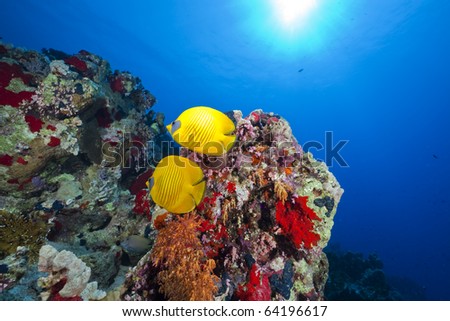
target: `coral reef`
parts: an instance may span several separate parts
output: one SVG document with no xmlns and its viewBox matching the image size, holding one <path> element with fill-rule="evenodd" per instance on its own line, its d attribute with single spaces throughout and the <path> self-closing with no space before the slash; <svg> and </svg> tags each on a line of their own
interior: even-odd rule
<svg viewBox="0 0 450 321">
<path fill-rule="evenodd" d="M 22 246 L 28 247 L 30 259 L 36 259 L 41 246 L 45 243 L 45 239 L 49 229 L 49 225 L 45 220 L 37 218 L 38 219 L 27 218 L 17 214 L 8 213 L 8 212 L 0 210 L 0 259 L 2 259 L 8 255 L 16 253 L 17 247 Z"/>
<path fill-rule="evenodd" d="M 323 250 L 330 238 L 336 207 L 343 192 L 336 180 L 323 163 L 317 161 L 308 153 L 304 153 L 292 134 L 288 122 L 279 116 L 258 110 L 245 117 L 237 110 L 231 116 L 236 122 L 237 143 L 225 156 L 215 157 L 198 154 L 185 149 L 179 151 L 182 155 L 196 161 L 202 168 L 207 180 L 207 189 L 205 197 L 192 214 L 200 220 L 197 230 L 204 254 L 213 264 L 217 290 L 214 300 L 324 300 L 324 289 L 328 274 L 328 262 Z M 172 214 L 165 213 L 153 221 L 153 227 L 157 230 L 155 246 L 128 275 L 123 298 L 137 300 L 155 299 L 162 294 L 168 299 L 172 299 L 173 293 L 169 294 L 161 280 L 168 272 L 160 269 L 161 255 L 166 259 L 179 256 L 180 250 L 166 245 L 163 252 L 158 244 L 169 235 L 173 237 L 179 233 Z M 180 292 L 191 290 L 189 286 L 177 280 Z M 157 205 L 151 204 L 150 209 L 154 216 L 160 210 Z M 189 284 L 198 284 L 201 279 L 192 279 Z M 176 299 L 190 299 L 187 295 Z"/>
<path fill-rule="evenodd" d="M 107 61 L 83 50 L 73 56 L 53 49 L 46 49 L 41 53 L 22 49 L 0 43 L 0 149 L 0 259 L 11 272 L 10 260 L 16 253 L 18 245 L 26 248 L 22 255 L 35 275 L 25 278 L 26 272 L 14 275 L 1 273 L 2 297 L 20 299 L 20 294 L 14 289 L 26 281 L 29 288 L 36 288 L 37 272 L 36 261 L 40 247 L 49 241 L 60 250 L 68 250 L 83 258 L 92 271 L 91 275 L 103 289 L 107 289 L 120 275 L 120 263 L 127 253 L 119 244 L 132 235 L 143 235 L 151 214 L 141 206 L 139 214 L 132 211 L 137 193 L 146 194 L 144 185 L 131 188 L 139 176 L 146 172 L 148 165 L 158 160 L 158 155 L 148 155 L 146 142 L 161 139 L 164 118 L 159 114 L 157 118 L 151 109 L 156 100 L 142 85 L 139 79 L 126 72 L 112 71 Z M 27 296 L 32 299 L 40 299 L 34 291 Z"/>
<path fill-rule="evenodd" d="M 390 286 L 383 270 L 383 264 L 379 258 L 373 254 L 365 258 L 362 253 L 354 253 L 350 252 L 342 253 L 335 249 L 327 250 L 327 255 L 330 265 L 329 277 L 326 285 L 325 292 L 326 299 L 331 300 L 372 301 L 379 300 L 383 301 L 390 300 L 403 300 L 402 295 Z"/>
<path fill-rule="evenodd" d="M 165 149 L 172 141 L 165 128 L 164 115 L 150 110 L 156 99 L 144 88 L 139 79 L 128 72 L 112 71 L 107 61 L 84 50 L 72 55 L 49 48 L 40 53 L 0 44 L 0 210 L 7 227 L 1 230 L 0 297 L 7 299 L 92 300 L 105 299 L 145 300 L 323 300 L 329 262 L 323 250 L 330 240 L 333 221 L 343 190 L 325 165 L 304 152 L 293 135 L 288 121 L 278 115 L 257 110 L 246 117 L 239 111 L 227 113 L 236 126 L 236 144 L 223 156 L 202 155 L 185 149 Z M 203 172 L 206 182 L 206 190 L 203 200 L 191 213 L 180 216 L 168 212 L 151 201 L 146 183 L 160 159 L 174 152 L 197 163 Z M 25 237 L 18 237 L 14 231 L 21 228 L 26 230 Z M 33 260 L 41 245 L 39 267 Z"/>
<path fill-rule="evenodd" d="M 51 300 L 55 301 L 62 300 L 66 300 L 70 301 L 77 300 L 99 300 L 106 296 L 106 293 L 97 289 L 97 282 L 88 283 L 91 275 L 91 269 L 73 253 L 65 250 L 58 252 L 55 248 L 50 245 L 45 245 L 40 249 L 39 256 L 38 269 L 42 272 L 49 272 L 48 276 L 39 279 L 39 287 L 48 290 L 41 293 L 41 297 L 45 300 Z"/>
</svg>

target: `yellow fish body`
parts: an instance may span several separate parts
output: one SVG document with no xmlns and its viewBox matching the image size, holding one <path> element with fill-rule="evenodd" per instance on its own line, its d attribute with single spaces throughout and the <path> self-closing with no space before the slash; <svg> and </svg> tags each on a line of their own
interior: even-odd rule
<svg viewBox="0 0 450 321">
<path fill-rule="evenodd" d="M 206 186 L 206 184 L 203 173 L 199 165 L 185 157 L 172 155 L 164 158 L 158 163 L 150 180 L 147 184 L 150 189 L 150 194 L 154 202 L 168 211 L 172 213 L 180 214 L 190 212 L 202 201 Z"/>
<path fill-rule="evenodd" d="M 219 156 L 229 151 L 235 143 L 236 137 L 233 133 L 235 130 L 235 126 L 231 119 L 221 112 L 212 108 L 203 106 L 196 106 L 188 109 L 181 113 L 178 118 L 167 127 L 175 141 L 182 146 L 196 152 L 213 156 Z"/>
</svg>

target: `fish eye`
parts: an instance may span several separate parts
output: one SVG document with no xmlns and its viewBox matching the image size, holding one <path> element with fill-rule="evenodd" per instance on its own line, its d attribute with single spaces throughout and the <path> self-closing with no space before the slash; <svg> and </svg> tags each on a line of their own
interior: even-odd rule
<svg viewBox="0 0 450 321">
<path fill-rule="evenodd" d="M 179 120 L 174 120 L 176 121 L 172 122 L 172 128 L 171 133 L 174 134 L 176 130 L 177 131 L 180 127 L 181 125 L 181 121 Z"/>
</svg>

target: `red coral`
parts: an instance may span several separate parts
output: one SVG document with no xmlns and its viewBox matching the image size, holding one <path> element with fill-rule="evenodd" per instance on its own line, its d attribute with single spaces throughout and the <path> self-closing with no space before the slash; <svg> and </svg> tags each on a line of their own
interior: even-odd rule
<svg viewBox="0 0 450 321">
<path fill-rule="evenodd" d="M 87 71 L 88 69 L 86 62 L 80 59 L 75 56 L 72 56 L 65 59 L 64 58 L 64 62 L 72 66 L 78 70 L 78 71 L 83 72 Z"/>
<path fill-rule="evenodd" d="M 144 141 L 145 140 L 141 137 L 136 135 L 132 135 L 132 137 L 131 144 L 132 142 L 133 146 L 140 147 L 145 146 Z"/>
<path fill-rule="evenodd" d="M 198 231 L 204 234 L 202 241 L 205 253 L 208 258 L 212 259 L 218 256 L 221 249 L 225 247 L 225 242 L 228 237 L 229 236 L 225 226 L 221 223 L 215 224 L 212 223 L 208 220 L 203 220 L 199 226 Z"/>
<path fill-rule="evenodd" d="M 146 183 L 153 173 L 153 169 L 151 168 L 150 168 L 138 176 L 134 182 L 129 189 L 131 193 L 131 194 L 135 195 L 139 193 L 141 190 L 146 188 Z"/>
<path fill-rule="evenodd" d="M 57 294 L 53 295 L 49 301 L 83 301 L 83 300 L 80 296 L 68 297 L 62 297 L 59 293 L 55 293 Z"/>
<path fill-rule="evenodd" d="M 59 294 L 59 293 L 65 285 L 67 283 L 67 279 L 63 278 L 65 279 L 62 279 L 51 287 L 50 292 L 50 296 L 48 300 L 49 301 L 83 301 L 83 300 L 80 296 L 68 297 L 64 297 Z"/>
<path fill-rule="evenodd" d="M 51 147 L 55 147 L 60 145 L 61 141 L 59 138 L 52 136 L 50 137 L 50 141 L 47 145 Z"/>
<path fill-rule="evenodd" d="M 120 121 L 123 117 L 124 116 L 123 112 L 121 112 L 120 110 L 118 111 L 114 114 L 114 118 L 116 121 Z"/>
<path fill-rule="evenodd" d="M 276 205 L 276 219 L 285 235 L 291 239 L 297 249 L 303 244 L 305 248 L 310 249 L 317 244 L 320 239 L 320 235 L 313 232 L 314 226 L 314 220 L 321 220 L 312 209 L 307 206 L 308 196 L 300 196 L 293 199 L 294 203 L 286 202 L 284 205 L 282 201 L 278 201 Z"/>
<path fill-rule="evenodd" d="M 270 117 L 267 121 L 267 124 L 275 123 L 279 122 L 279 118 L 272 116 L 274 117 Z"/>
<path fill-rule="evenodd" d="M 149 194 L 147 190 L 143 189 L 136 194 L 135 203 L 133 210 L 136 214 L 142 215 L 146 215 L 149 220 L 151 219 L 150 209 L 150 205 Z"/>
<path fill-rule="evenodd" d="M 4 154 L 0 156 L 0 164 L 6 166 L 12 166 L 13 162 L 13 157 L 7 154 Z"/>
<path fill-rule="evenodd" d="M 34 92 L 23 91 L 18 93 L 13 92 L 0 87 L 0 105 L 8 105 L 14 107 L 19 107 L 22 102 L 25 101 L 30 101 L 34 93 Z"/>
<path fill-rule="evenodd" d="M 18 78 L 22 79 L 23 83 L 27 85 L 29 85 L 32 79 L 32 77 L 30 74 L 26 74 L 23 72 L 21 67 L 17 64 L 13 64 L 11 65 L 5 62 L 0 62 L 0 87 L 7 87 L 12 79 L 14 78 Z"/>
<path fill-rule="evenodd" d="M 102 127 L 103 128 L 109 128 L 111 123 L 113 122 L 113 118 L 112 120 L 111 115 L 106 107 L 102 107 L 97 111 L 95 115 L 97 120 L 98 126 Z"/>
<path fill-rule="evenodd" d="M 115 77 L 111 79 L 110 84 L 110 86 L 113 92 L 123 93 L 125 92 L 125 88 L 123 82 L 123 81 L 119 76 L 115 76 Z"/>
<path fill-rule="evenodd" d="M 32 75 L 24 73 L 19 65 L 15 64 L 11 65 L 5 62 L 0 62 L 0 105 L 9 105 L 13 107 L 19 107 L 20 103 L 25 100 L 30 100 L 34 92 L 23 91 L 18 93 L 5 89 L 13 78 L 21 78 L 24 84 L 29 85 L 32 79 Z"/>
<path fill-rule="evenodd" d="M 28 164 L 28 160 L 27 162 L 23 157 L 18 157 L 17 162 L 23 165 L 24 165 Z"/>
<path fill-rule="evenodd" d="M 42 120 L 31 115 L 26 115 L 25 118 L 25 120 L 28 124 L 29 128 L 31 132 L 38 132 L 41 130 L 44 123 Z"/>
<path fill-rule="evenodd" d="M 20 182 L 18 178 L 15 178 L 7 180 L 7 183 L 10 184 L 14 184 L 19 185 L 18 188 L 19 191 L 23 190 L 25 186 L 31 182 L 32 178 L 31 177 L 24 180 L 25 181 Z"/>
<path fill-rule="evenodd" d="M 15 179 L 11 179 L 7 180 L 7 183 L 11 184 L 15 184 L 19 185 L 20 184 L 18 178 L 13 178 Z"/>
<path fill-rule="evenodd" d="M 213 196 L 211 197 L 204 197 L 204 198 L 197 207 L 197 210 L 201 212 L 205 211 L 209 211 L 216 205 L 216 201 L 218 197 L 222 196 L 223 195 L 219 192 L 213 192 Z"/>
<path fill-rule="evenodd" d="M 56 131 L 56 127 L 50 124 L 48 125 L 47 125 L 46 129 L 47 127 L 47 129 L 52 131 Z"/>
<path fill-rule="evenodd" d="M 233 182 L 228 182 L 226 188 L 228 192 L 229 193 L 231 194 L 236 192 L 236 184 Z"/>
<path fill-rule="evenodd" d="M 244 285 L 239 285 L 239 286 L 236 292 L 236 296 L 239 300 L 246 301 L 267 301 L 271 300 L 271 291 L 270 284 L 268 276 L 260 273 L 256 264 L 253 264 L 249 274 L 249 278 L 248 282 Z"/>
<path fill-rule="evenodd" d="M 250 115 L 249 119 L 250 119 L 253 124 L 255 124 L 259 122 L 260 120 L 260 113 L 258 112 L 252 112 Z"/>
</svg>

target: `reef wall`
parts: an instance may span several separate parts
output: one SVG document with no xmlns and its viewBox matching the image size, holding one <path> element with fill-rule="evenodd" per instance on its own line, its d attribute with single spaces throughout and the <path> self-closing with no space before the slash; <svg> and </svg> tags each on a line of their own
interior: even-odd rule
<svg viewBox="0 0 450 321">
<path fill-rule="evenodd" d="M 0 43 L 0 299 L 15 300 L 119 300 L 319 300 L 324 298 L 324 288 L 328 273 L 328 261 L 322 250 L 330 239 L 334 216 L 343 190 L 324 164 L 303 151 L 292 134 L 288 121 L 277 115 L 257 110 L 245 117 L 238 110 L 228 114 L 236 125 L 237 143 L 230 152 L 222 157 L 203 156 L 184 149 L 173 150 L 199 163 L 207 179 L 207 190 L 203 200 L 191 214 L 172 215 L 152 202 L 145 184 L 157 162 L 170 151 L 161 147 L 170 140 L 164 125 L 164 115 L 150 110 L 156 100 L 142 85 L 139 79 L 127 72 L 112 71 L 104 59 L 83 50 L 73 56 L 51 49 L 35 52 Z"/>
</svg>

